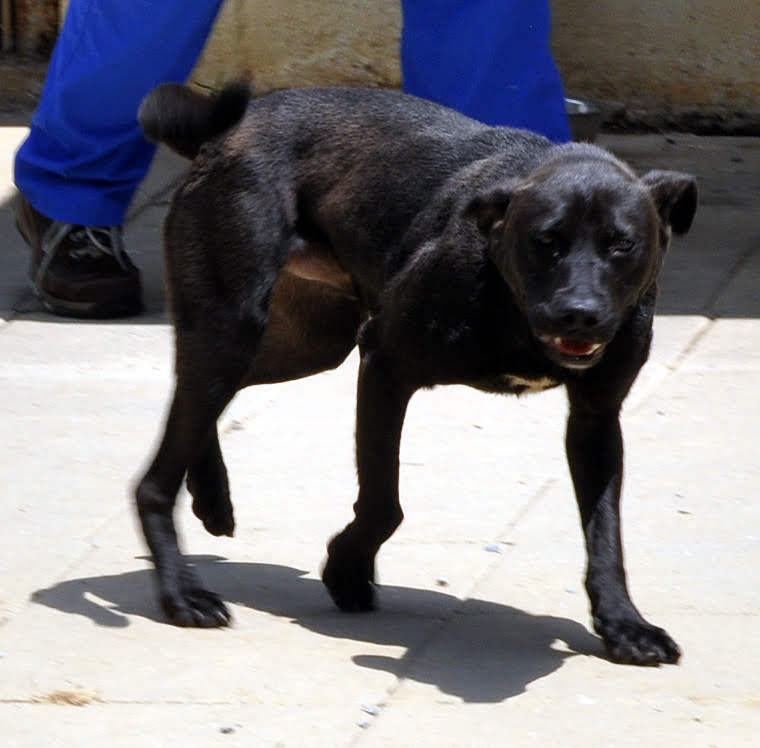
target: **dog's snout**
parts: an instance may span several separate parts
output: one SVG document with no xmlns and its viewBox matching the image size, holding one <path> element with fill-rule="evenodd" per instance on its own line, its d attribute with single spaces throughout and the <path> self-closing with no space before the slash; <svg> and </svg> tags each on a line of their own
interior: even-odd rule
<svg viewBox="0 0 760 748">
<path fill-rule="evenodd" d="M 572 329 L 580 331 L 590 331 L 599 325 L 602 317 L 602 311 L 599 306 L 588 302 L 573 302 L 562 305 L 556 312 L 556 317 L 559 323 L 568 329 Z"/>
<path fill-rule="evenodd" d="M 594 296 L 579 295 L 555 296 L 537 316 L 538 327 L 546 334 L 573 337 L 584 340 L 590 340 L 595 341 L 602 338 L 606 338 L 609 332 L 608 328 L 613 318 L 609 305 L 605 301 Z"/>
</svg>

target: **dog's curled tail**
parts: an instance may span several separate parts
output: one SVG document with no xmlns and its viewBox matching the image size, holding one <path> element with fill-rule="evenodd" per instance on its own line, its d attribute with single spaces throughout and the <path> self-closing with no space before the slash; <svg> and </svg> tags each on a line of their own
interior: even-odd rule
<svg viewBox="0 0 760 748">
<path fill-rule="evenodd" d="M 152 142 L 163 143 L 179 154 L 191 159 L 196 156 L 204 142 L 223 133 L 237 123 L 244 115 L 252 95 L 250 87 L 243 83 L 232 83 L 215 95 L 209 96 L 199 93 L 184 85 L 173 83 L 165 83 L 151 90 L 141 103 L 138 113 L 138 121 L 146 138 Z"/>
</svg>

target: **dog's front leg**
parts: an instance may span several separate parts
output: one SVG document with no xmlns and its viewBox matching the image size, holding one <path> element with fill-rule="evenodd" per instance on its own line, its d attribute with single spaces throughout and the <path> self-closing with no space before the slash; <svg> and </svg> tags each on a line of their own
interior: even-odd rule
<svg viewBox="0 0 760 748">
<path fill-rule="evenodd" d="M 344 611 L 364 611 L 374 609 L 374 558 L 382 543 L 390 537 L 403 519 L 398 492 L 399 464 L 399 446 L 404 417 L 412 389 L 401 383 L 380 352 L 363 347 L 358 384 L 356 437 L 356 453 L 360 495 L 354 505 L 355 519 L 328 544 L 328 557 L 322 578 L 336 605 Z"/>
<path fill-rule="evenodd" d="M 636 609 L 630 598 L 627 588 L 622 551 L 619 505 L 623 466 L 623 444 L 617 407 L 610 410 L 590 409 L 574 401 L 571 393 L 571 403 L 566 435 L 566 450 L 584 531 L 588 557 L 586 588 L 590 599 L 595 631 L 602 637 L 610 657 L 615 661 L 643 665 L 678 662 L 680 654 L 678 646 L 663 629 L 649 624 Z"/>
</svg>

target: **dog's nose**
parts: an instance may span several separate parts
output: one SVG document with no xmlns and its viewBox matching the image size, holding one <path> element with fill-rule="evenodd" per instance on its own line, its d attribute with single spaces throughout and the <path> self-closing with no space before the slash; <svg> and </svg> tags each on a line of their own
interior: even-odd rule
<svg viewBox="0 0 760 748">
<path fill-rule="evenodd" d="M 555 307 L 554 314 L 555 320 L 564 327 L 569 330 L 582 331 L 589 331 L 598 326 L 603 316 L 601 308 L 597 305 L 588 301 L 569 301 Z"/>
</svg>

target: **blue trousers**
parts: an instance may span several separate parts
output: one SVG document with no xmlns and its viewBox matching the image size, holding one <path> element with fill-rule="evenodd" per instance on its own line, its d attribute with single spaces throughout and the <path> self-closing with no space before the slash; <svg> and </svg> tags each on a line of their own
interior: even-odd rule
<svg viewBox="0 0 760 748">
<path fill-rule="evenodd" d="M 51 60 L 40 103 L 32 121 L 29 135 L 16 155 L 14 176 L 17 185 L 34 207 L 48 217 L 69 223 L 88 225 L 120 225 L 137 187 L 146 174 L 156 148 L 145 141 L 135 118 L 140 101 L 151 88 L 165 81 L 185 81 L 195 64 L 223 0 L 70 0 L 65 21 Z"/>
<path fill-rule="evenodd" d="M 570 140 L 570 133 L 561 81 L 550 52 L 550 9 L 548 0 L 406 0 L 403 4 L 403 26 L 401 50 L 401 62 L 404 91 L 447 105 L 487 124 L 519 127 L 539 132 L 558 142 Z"/>
<path fill-rule="evenodd" d="M 141 98 L 158 83 L 185 80 L 194 67 L 223 0 L 71 0 L 62 31 L 53 53 L 43 93 L 28 136 L 16 155 L 14 176 L 17 186 L 36 209 L 55 220 L 84 225 L 120 225 L 138 185 L 147 173 L 155 148 L 144 140 L 135 119 Z M 559 79 L 548 48 L 549 18 L 548 0 L 403 0 L 404 22 L 401 53 L 404 88 L 411 93 L 443 103 L 489 123 L 528 127 L 561 141 L 569 138 Z"/>
</svg>

